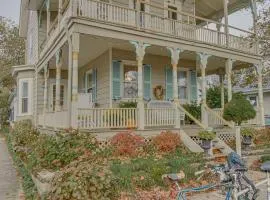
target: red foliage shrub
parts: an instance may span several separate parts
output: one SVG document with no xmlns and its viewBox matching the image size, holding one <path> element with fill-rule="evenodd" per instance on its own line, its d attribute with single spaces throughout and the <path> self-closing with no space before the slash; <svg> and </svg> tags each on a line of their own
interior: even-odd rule
<svg viewBox="0 0 270 200">
<path fill-rule="evenodd" d="M 145 145 L 145 143 L 144 138 L 132 132 L 121 132 L 112 137 L 111 142 L 115 149 L 114 153 L 117 155 L 124 156 L 136 156 L 138 153 L 139 148 Z"/>
<path fill-rule="evenodd" d="M 180 134 L 169 132 L 171 131 L 163 131 L 165 132 L 161 132 L 161 134 L 153 138 L 153 143 L 158 150 L 162 152 L 170 152 L 175 151 L 177 147 L 181 146 L 181 139 L 179 135 Z"/>
</svg>

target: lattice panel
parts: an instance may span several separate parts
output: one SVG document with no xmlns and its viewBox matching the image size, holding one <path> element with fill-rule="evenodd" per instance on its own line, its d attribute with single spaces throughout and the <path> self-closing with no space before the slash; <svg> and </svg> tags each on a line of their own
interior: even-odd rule
<svg viewBox="0 0 270 200">
<path fill-rule="evenodd" d="M 219 133 L 218 135 L 219 139 L 220 139 L 225 142 L 229 142 L 235 139 L 235 135 L 234 135 L 230 133 Z"/>
</svg>

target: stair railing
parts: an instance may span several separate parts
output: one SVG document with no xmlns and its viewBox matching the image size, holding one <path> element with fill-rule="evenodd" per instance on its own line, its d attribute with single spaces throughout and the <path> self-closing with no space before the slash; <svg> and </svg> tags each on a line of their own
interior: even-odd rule
<svg viewBox="0 0 270 200">
<path fill-rule="evenodd" d="M 186 116 L 187 116 L 197 124 L 197 125 L 206 130 L 208 127 L 207 127 L 196 118 L 183 107 L 182 105 L 178 104 L 177 107 L 180 111 L 184 112 Z"/>
</svg>

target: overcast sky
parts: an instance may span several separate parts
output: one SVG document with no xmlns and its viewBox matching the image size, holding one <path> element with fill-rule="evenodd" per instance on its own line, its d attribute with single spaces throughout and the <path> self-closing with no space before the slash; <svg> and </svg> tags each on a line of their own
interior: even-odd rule
<svg viewBox="0 0 270 200">
<path fill-rule="evenodd" d="M 0 0 L 0 16 L 3 16 L 11 19 L 17 23 L 19 23 L 20 5 L 20 1 L 22 0 Z M 252 17 L 250 11 L 246 10 L 242 11 L 241 11 L 234 14 L 229 17 L 229 24 L 233 26 L 237 27 L 241 29 L 248 30 L 252 25 Z"/>
</svg>

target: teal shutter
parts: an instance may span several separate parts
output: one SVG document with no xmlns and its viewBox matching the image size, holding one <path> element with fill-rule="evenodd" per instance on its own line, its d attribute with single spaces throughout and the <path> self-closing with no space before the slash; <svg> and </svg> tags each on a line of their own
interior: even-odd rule
<svg viewBox="0 0 270 200">
<path fill-rule="evenodd" d="M 190 71 L 190 101 L 193 102 L 197 102 L 197 74 L 195 70 L 191 70 L 193 71 Z"/>
<path fill-rule="evenodd" d="M 144 91 L 144 97 L 146 100 L 150 100 L 152 96 L 151 95 L 151 70 L 152 72 L 151 67 L 151 65 L 144 65 L 143 74 L 144 84 L 144 88 L 143 93 Z"/>
<path fill-rule="evenodd" d="M 113 61 L 113 67 L 112 74 L 113 72 L 112 78 L 112 82 L 113 88 L 112 95 L 113 99 L 119 99 L 121 96 L 121 63 L 118 61 Z"/>
<path fill-rule="evenodd" d="M 166 100 L 170 100 L 173 99 L 173 74 L 172 67 L 168 67 L 168 65 L 165 70 L 166 72 Z"/>
<path fill-rule="evenodd" d="M 97 69 L 93 69 L 92 76 L 92 94 L 93 102 L 96 102 L 97 96 Z"/>
</svg>

